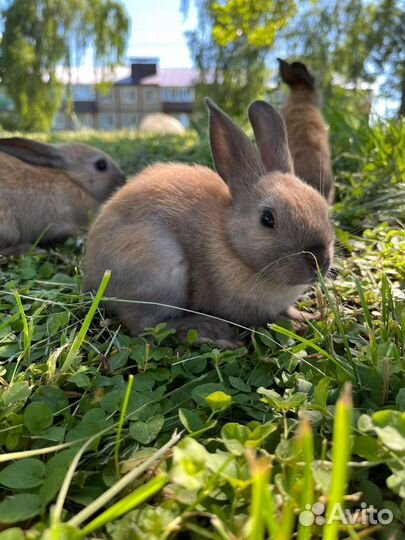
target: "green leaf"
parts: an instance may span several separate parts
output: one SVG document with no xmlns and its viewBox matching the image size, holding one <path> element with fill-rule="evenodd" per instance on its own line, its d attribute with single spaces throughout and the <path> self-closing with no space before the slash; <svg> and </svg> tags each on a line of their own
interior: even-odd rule
<svg viewBox="0 0 405 540">
<path fill-rule="evenodd" d="M 221 391 L 217 391 L 212 393 L 205 397 L 205 400 L 214 412 L 225 410 L 231 406 L 232 402 L 232 397 L 229 395 Z"/>
<path fill-rule="evenodd" d="M 405 499 L 405 470 L 400 470 L 395 472 L 387 478 L 387 485 L 390 489 L 396 493 L 403 499 Z"/>
<path fill-rule="evenodd" d="M 31 393 L 28 382 L 17 382 L 12 384 L 6 389 L 1 393 L 1 400 L 5 406 L 19 402 L 23 403 L 27 400 Z"/>
<path fill-rule="evenodd" d="M 24 535 L 23 531 L 19 528 L 15 528 L 13 527 L 0 533 L 0 540 L 24 540 Z"/>
<path fill-rule="evenodd" d="M 284 411 L 292 410 L 296 409 L 305 402 L 307 398 L 306 394 L 302 392 L 296 392 L 286 397 L 281 397 L 278 393 L 273 390 L 269 390 L 262 387 L 256 391 L 260 394 L 264 396 L 261 400 L 277 410 Z"/>
<path fill-rule="evenodd" d="M 243 455 L 247 448 L 258 448 L 264 440 L 272 433 L 277 430 L 277 425 L 270 422 L 262 424 L 258 422 L 251 422 L 246 426 L 235 423 L 229 423 L 224 426 L 221 431 L 221 438 L 226 448 L 232 453 L 236 455 Z"/>
<path fill-rule="evenodd" d="M 163 415 L 157 415 L 147 422 L 143 422 L 139 421 L 130 423 L 129 432 L 130 436 L 135 440 L 143 444 L 148 444 L 155 440 L 162 428 L 164 423 L 164 419 Z"/>
<path fill-rule="evenodd" d="M 323 377 L 315 387 L 314 394 L 314 402 L 322 408 L 326 408 L 328 395 L 329 386 L 331 381 L 330 377 Z"/>
<path fill-rule="evenodd" d="M 206 484 L 206 480 L 208 473 L 207 466 L 209 454 L 205 448 L 191 437 L 187 437 L 180 441 L 173 451 L 173 465 L 171 471 L 171 475 L 174 482 L 188 489 L 192 490 L 201 488 Z"/>
<path fill-rule="evenodd" d="M 194 411 L 182 408 L 179 408 L 178 412 L 180 420 L 189 433 L 198 431 L 204 427 L 204 423 L 200 416 L 194 412 Z"/>
<path fill-rule="evenodd" d="M 109 367 L 109 368 L 112 372 L 120 369 L 126 366 L 127 363 L 129 358 L 130 352 L 130 350 L 122 350 L 111 356 L 108 363 Z"/>
<path fill-rule="evenodd" d="M 41 278 L 47 279 L 51 278 L 55 271 L 54 265 L 48 261 L 44 263 L 43 263 L 38 270 L 38 273 Z"/>
<path fill-rule="evenodd" d="M 54 498 L 58 492 L 65 478 L 66 474 L 66 469 L 62 468 L 57 469 L 53 469 L 50 473 L 47 473 L 45 480 L 42 485 L 39 491 L 39 495 L 41 502 L 42 508 L 45 508 Z"/>
<path fill-rule="evenodd" d="M 87 389 L 91 386 L 91 382 L 89 376 L 83 373 L 78 372 L 68 377 L 68 381 L 74 384 L 79 388 Z"/>
<path fill-rule="evenodd" d="M 251 387 L 250 385 L 245 383 L 242 379 L 238 377 L 230 376 L 229 379 L 230 384 L 235 388 L 243 392 L 249 392 L 251 391 Z"/>
<path fill-rule="evenodd" d="M 387 448 L 394 451 L 405 452 L 405 439 L 404 435 L 398 432 L 393 426 L 387 426 L 382 428 L 375 427 L 375 431 L 380 439 Z"/>
<path fill-rule="evenodd" d="M 0 471 L 0 484 L 12 489 L 20 490 L 20 489 L 24 490 L 39 486 L 43 483 L 46 469 L 44 463 L 38 459 L 32 458 L 25 458 L 9 465 Z"/>
<path fill-rule="evenodd" d="M 224 444 L 228 451 L 236 455 L 242 455 L 245 451 L 245 443 L 248 439 L 248 429 L 240 424 L 234 423 L 229 423 L 222 427 L 221 433 L 221 437 Z"/>
<path fill-rule="evenodd" d="M 396 397 L 396 404 L 399 410 L 403 412 L 405 411 L 405 388 L 401 388 L 398 393 Z"/>
<path fill-rule="evenodd" d="M 194 388 L 191 393 L 192 398 L 198 405 L 203 406 L 208 405 L 205 398 L 209 395 L 217 391 L 223 392 L 230 395 L 232 394 L 232 390 L 228 388 L 223 384 L 215 383 L 208 383 L 204 384 L 201 384 Z"/>
<path fill-rule="evenodd" d="M 0 523 L 5 524 L 10 524 L 20 522 L 35 517 L 40 512 L 40 499 L 38 495 L 30 494 L 17 494 L 19 495 L 6 497 L 0 504 Z"/>
<path fill-rule="evenodd" d="M 49 406 L 51 410 L 54 414 L 64 409 L 69 406 L 69 402 L 64 392 L 59 387 L 52 385 L 47 385 L 39 388 L 37 392 L 35 392 L 32 399 L 34 403 L 38 401 L 44 402 Z"/>
<path fill-rule="evenodd" d="M 52 425 L 53 421 L 53 414 L 51 409 L 46 403 L 42 402 L 31 402 L 26 408 L 24 412 L 24 423 L 28 430 L 33 434 L 38 434 Z"/>
</svg>

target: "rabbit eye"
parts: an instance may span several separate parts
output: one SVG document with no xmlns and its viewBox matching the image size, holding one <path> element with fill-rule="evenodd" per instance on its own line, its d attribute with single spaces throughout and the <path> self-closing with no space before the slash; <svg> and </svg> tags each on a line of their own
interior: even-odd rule
<svg viewBox="0 0 405 540">
<path fill-rule="evenodd" d="M 273 228 L 275 224 L 275 220 L 273 214 L 270 210 L 264 210 L 261 217 L 261 224 L 264 226 L 271 228 Z"/>
<path fill-rule="evenodd" d="M 107 168 L 107 162 L 104 158 L 100 158 L 95 162 L 95 166 L 98 171 L 105 171 Z"/>
</svg>

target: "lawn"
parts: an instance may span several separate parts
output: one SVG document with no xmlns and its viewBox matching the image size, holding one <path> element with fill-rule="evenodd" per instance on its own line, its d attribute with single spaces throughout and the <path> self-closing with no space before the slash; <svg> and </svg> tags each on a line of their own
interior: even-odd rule
<svg viewBox="0 0 405 540">
<path fill-rule="evenodd" d="M 162 324 L 135 339 L 106 315 L 99 301 L 82 292 L 84 237 L 72 239 L 48 252 L 0 262 L 0 532 L 0 540 L 93 538 L 117 540 L 160 539 L 271 540 L 404 539 L 405 530 L 405 123 L 381 123 L 369 128 L 367 122 L 328 111 L 338 194 L 333 214 L 337 242 L 334 278 L 320 284 L 300 302 L 304 308 L 320 312 L 319 320 L 299 329 L 284 322 L 244 334 L 247 346 L 229 352 L 195 345 L 196 336 L 190 332 L 187 344 L 180 344 Z M 90 133 L 53 136 L 53 141 L 71 139 L 92 144 L 109 152 L 129 175 L 156 160 L 192 161 L 212 165 L 206 140 L 191 132 L 184 137 L 147 138 L 126 132 L 100 134 Z"/>
</svg>

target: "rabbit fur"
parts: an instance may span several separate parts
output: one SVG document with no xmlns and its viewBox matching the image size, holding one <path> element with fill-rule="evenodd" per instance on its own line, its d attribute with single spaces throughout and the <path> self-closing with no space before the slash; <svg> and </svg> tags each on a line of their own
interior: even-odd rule
<svg viewBox="0 0 405 540">
<path fill-rule="evenodd" d="M 108 307 L 134 335 L 163 321 L 177 330 L 180 338 L 184 338 L 190 328 L 198 330 L 200 342 L 209 341 L 225 347 L 235 344 L 235 337 L 227 322 L 185 312 L 182 308 L 225 319 L 246 326 L 260 326 L 285 313 L 316 278 L 316 261 L 324 272 L 328 269 L 333 255 L 333 233 L 328 217 L 328 206 L 324 198 L 314 189 L 294 176 L 284 123 L 280 114 L 266 102 L 256 101 L 248 109 L 258 146 L 258 150 L 239 127 L 211 101 L 206 99 L 210 114 L 210 145 L 217 173 L 203 166 L 172 163 L 149 166 L 119 191 L 103 206 L 89 232 L 86 257 L 86 288 L 91 291 L 97 288 L 105 270 L 110 269 L 112 274 L 106 295 L 124 300 L 144 301 L 145 304 L 110 301 Z"/>
<path fill-rule="evenodd" d="M 321 97 L 314 78 L 305 65 L 299 62 L 288 63 L 278 58 L 281 78 L 289 86 L 290 90 L 288 101 L 281 111 L 287 128 L 289 146 L 294 164 L 295 174 L 314 187 L 332 204 L 334 197 L 334 180 L 331 163 L 328 130 L 320 108 L 321 104 Z"/>
<path fill-rule="evenodd" d="M 90 215 L 95 213 L 100 205 L 115 189 L 123 184 L 125 180 L 123 173 L 115 161 L 102 151 L 84 144 L 65 144 L 55 145 L 39 143 L 33 140 L 17 137 L 0 139 L 0 254 L 5 255 L 21 254 L 29 250 L 32 244 L 39 239 L 41 244 L 60 241 L 76 233 L 80 227 L 87 225 Z"/>
</svg>

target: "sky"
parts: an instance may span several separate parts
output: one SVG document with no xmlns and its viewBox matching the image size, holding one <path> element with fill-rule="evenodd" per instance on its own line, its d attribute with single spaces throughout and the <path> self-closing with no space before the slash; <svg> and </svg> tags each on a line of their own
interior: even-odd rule
<svg viewBox="0 0 405 540">
<path fill-rule="evenodd" d="M 164 68 L 183 67 L 191 67 L 192 63 L 184 32 L 195 28 L 197 21 L 197 15 L 193 0 L 190 0 L 190 7 L 187 20 L 180 11 L 180 0 L 122 0 L 126 8 L 132 23 L 131 31 L 128 43 L 127 56 L 148 57 L 160 57 L 160 66 Z"/>
</svg>

